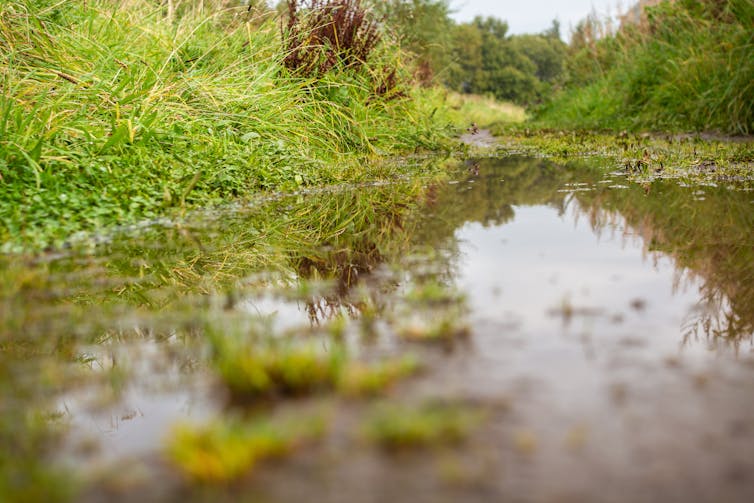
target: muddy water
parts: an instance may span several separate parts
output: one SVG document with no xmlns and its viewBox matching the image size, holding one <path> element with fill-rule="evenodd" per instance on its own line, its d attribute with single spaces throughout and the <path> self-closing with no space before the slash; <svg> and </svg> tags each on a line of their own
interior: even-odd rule
<svg viewBox="0 0 754 503">
<path fill-rule="evenodd" d="M 468 160 L 446 180 L 408 189 L 399 185 L 293 197 L 199 216 L 188 222 L 116 238 L 93 253 L 8 265 L 6 290 L 15 292 L 3 301 L 3 387 L 5 394 L 3 437 L 39 437 L 37 428 L 14 426 L 18 410 L 43 410 L 55 436 L 33 451 L 17 448 L 33 467 L 62 467 L 81 479 L 80 497 L 89 500 L 153 500 L 368 501 L 752 501 L 754 487 L 754 194 L 727 187 L 686 187 L 674 179 L 630 187 L 620 174 L 582 165 L 558 166 L 534 158 Z M 273 337 L 287 335 L 326 339 L 325 328 L 337 316 L 346 318 L 345 337 L 353 351 L 366 359 L 411 353 L 422 361 L 423 371 L 399 384 L 377 401 L 410 404 L 432 399 L 484 410 L 484 418 L 461 444 L 385 453 L 358 434 L 373 401 L 345 399 L 333 394 L 263 404 L 265 415 L 326 409 L 330 424 L 323 438 L 283 460 L 259 465 L 249 476 L 228 486 L 208 487 L 188 483 L 164 454 L 166 438 L 177 421 L 198 423 L 249 411 L 232 406 L 212 364 L 205 337 L 208 326 L 228 330 L 262 318 Z M 448 304 L 407 302 L 413 289 L 429 280 L 461 295 L 450 316 L 466 335 L 437 343 L 415 343 L 396 336 L 448 315 Z"/>
</svg>

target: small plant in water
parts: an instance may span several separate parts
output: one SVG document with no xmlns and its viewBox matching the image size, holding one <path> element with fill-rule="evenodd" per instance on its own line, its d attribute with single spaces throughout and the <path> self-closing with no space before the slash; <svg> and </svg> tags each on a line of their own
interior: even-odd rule
<svg viewBox="0 0 754 503">
<path fill-rule="evenodd" d="M 376 396 L 393 386 L 396 382 L 417 372 L 421 368 L 418 362 L 413 356 L 406 356 L 400 359 L 389 360 L 372 364 L 353 362 L 344 368 L 339 380 L 338 389 L 347 396 Z"/>
<path fill-rule="evenodd" d="M 251 472 L 257 463 L 265 460 L 283 457 L 291 453 L 303 443 L 321 436 L 324 430 L 324 423 L 320 418 L 301 420 L 272 421 L 263 419 L 245 420 L 233 418 L 214 422 L 203 426 L 180 425 L 175 428 L 168 442 L 167 451 L 168 458 L 187 476 L 194 481 L 206 483 L 221 483 L 237 479 Z"/>
<path fill-rule="evenodd" d="M 444 305 L 458 304 L 465 302 L 465 295 L 454 288 L 447 286 L 436 280 L 431 280 L 414 286 L 405 296 L 406 300 L 413 304 L 421 306 Z"/>
<path fill-rule="evenodd" d="M 337 346 L 328 353 L 313 344 L 296 344 L 289 341 L 264 341 L 254 345 L 227 342 L 229 338 L 223 338 L 216 346 L 216 367 L 223 380 L 235 397 L 250 399 L 261 397 L 300 395 L 333 388 L 337 382 L 345 361 L 345 353 Z"/>
<path fill-rule="evenodd" d="M 464 407 L 458 404 L 430 401 L 416 407 L 393 405 L 383 405 L 376 410 L 365 426 L 365 435 L 372 441 L 390 450 L 420 446 L 432 446 L 457 443 L 465 439 L 471 431 L 482 419 L 481 411 Z"/>
<path fill-rule="evenodd" d="M 465 319 L 466 312 L 465 295 L 453 288 L 446 286 L 434 280 L 413 287 L 405 296 L 406 305 L 399 315 L 399 319 L 396 324 L 396 332 L 402 338 L 410 341 L 451 343 L 460 338 L 466 338 L 469 334 L 469 329 Z"/>
<path fill-rule="evenodd" d="M 345 347 L 339 342 L 334 342 L 325 349 L 318 343 L 297 341 L 290 339 L 269 339 L 256 340 L 252 337 L 243 338 L 236 335 L 215 335 L 211 337 L 215 355 L 215 368 L 235 399 L 239 401 L 290 396 L 298 396 L 327 391 L 338 391 L 348 396 L 374 396 L 390 388 L 399 380 L 416 372 L 419 366 L 415 358 L 409 356 L 368 363 L 350 359 Z"/>
</svg>

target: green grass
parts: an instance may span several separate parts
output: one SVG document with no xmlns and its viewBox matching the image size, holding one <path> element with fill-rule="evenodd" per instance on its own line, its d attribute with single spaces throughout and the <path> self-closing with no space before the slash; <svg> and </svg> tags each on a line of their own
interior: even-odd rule
<svg viewBox="0 0 754 503">
<path fill-rule="evenodd" d="M 482 412 L 474 408 L 450 403 L 427 401 L 417 406 L 409 406 L 393 404 L 385 404 L 378 406 L 364 424 L 364 433 L 369 440 L 387 449 L 392 450 L 420 447 L 428 447 L 459 443 L 465 439 L 482 419 Z"/>
<path fill-rule="evenodd" d="M 377 396 L 386 392 L 399 381 L 416 373 L 419 369 L 419 362 L 410 355 L 366 362 L 351 356 L 343 344 L 336 340 L 324 347 L 321 341 L 298 340 L 282 334 L 274 334 L 269 326 L 262 324 L 243 331 L 221 331 L 216 328 L 209 328 L 213 357 L 213 365 L 221 381 L 227 388 L 237 403 L 252 403 L 260 400 L 279 399 L 317 394 L 337 393 L 352 398 Z"/>
<path fill-rule="evenodd" d="M 754 4 L 749 0 L 702 1 L 682 0 L 673 3 L 665 2 L 648 10 L 648 21 L 643 25 L 623 27 L 616 35 L 592 41 L 571 56 L 570 67 L 572 84 L 550 102 L 535 113 L 535 122 L 548 127 L 620 130 L 716 131 L 728 134 L 750 134 L 754 132 L 754 47 Z"/>
<path fill-rule="evenodd" d="M 524 108 L 509 102 L 501 102 L 491 97 L 448 92 L 446 100 L 446 110 L 451 121 L 457 128 L 464 130 L 473 123 L 482 128 L 487 128 L 494 124 L 522 123 L 528 117 Z"/>
<path fill-rule="evenodd" d="M 235 480 L 250 474 L 258 463 L 268 460 L 282 458 L 292 453 L 303 444 L 322 435 L 325 426 L 322 418 L 315 417 L 303 419 L 299 417 L 295 419 L 274 420 L 267 418 L 225 418 L 201 426 L 187 425 L 177 425 L 168 441 L 167 456 L 180 471 L 192 481 L 207 484 L 217 484 Z"/>
<path fill-rule="evenodd" d="M 402 54 L 386 40 L 375 52 L 368 65 L 358 70 L 337 68 L 317 77 L 292 76 L 282 65 L 283 55 L 278 24 L 266 11 L 209 9 L 203 12 L 187 9 L 171 20 L 157 3 L 145 0 L 70 2 L 11 0 L 0 6 L 0 143 L 0 240 L 2 252 L 32 250 L 63 244 L 73 233 L 96 231 L 246 196 L 257 191 L 278 190 L 381 178 L 396 174 L 374 161 L 389 154 L 441 148 L 447 137 L 447 128 L 432 113 L 438 106 L 438 93 L 416 90 L 404 80 L 401 88 L 407 98 L 380 97 L 375 91 L 385 68 L 397 68 L 404 74 Z"/>
<path fill-rule="evenodd" d="M 591 160 L 603 170 L 625 172 L 630 180 L 642 183 L 660 178 L 679 179 L 692 184 L 707 184 L 711 183 L 730 184 L 743 188 L 754 186 L 754 141 L 730 141 L 726 138 L 704 137 L 698 135 L 672 134 L 605 133 L 566 129 L 561 130 L 545 129 L 530 125 L 493 128 L 493 132 L 499 136 L 497 155 L 518 154 L 546 157 L 560 163 L 567 163 L 576 159 Z"/>
</svg>

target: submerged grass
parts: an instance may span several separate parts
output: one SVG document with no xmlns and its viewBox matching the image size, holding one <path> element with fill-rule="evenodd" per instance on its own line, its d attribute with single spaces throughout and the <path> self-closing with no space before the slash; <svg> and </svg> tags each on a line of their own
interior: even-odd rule
<svg viewBox="0 0 754 503">
<path fill-rule="evenodd" d="M 291 74 L 283 65 L 284 53 L 277 24 L 266 9 L 187 9 L 171 16 L 159 5 L 146 0 L 70 2 L 11 0 L 0 5 L 0 88 L 0 242 L 4 253 L 62 245 L 72 233 L 97 231 L 198 206 L 212 205 L 259 190 L 283 189 L 381 178 L 383 166 L 369 162 L 384 154 L 442 147 L 447 131 L 434 115 L 436 94 L 416 90 L 400 79 L 403 100 L 377 94 L 382 69 L 402 67 L 401 54 L 386 42 L 377 47 L 367 65 L 357 69 L 335 66 L 324 74 L 311 77 Z"/>
</svg>

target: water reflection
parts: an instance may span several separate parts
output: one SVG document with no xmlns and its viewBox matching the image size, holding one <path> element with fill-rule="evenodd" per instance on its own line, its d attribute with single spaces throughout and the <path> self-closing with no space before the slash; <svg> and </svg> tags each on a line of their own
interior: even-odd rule
<svg viewBox="0 0 754 503">
<path fill-rule="evenodd" d="M 117 444 L 143 435 L 135 450 L 148 448 L 197 396 L 187 385 L 207 368 L 205 329 L 209 322 L 224 328 L 243 324 L 246 317 L 270 319 L 271 332 L 315 333 L 312 328 L 334 318 L 355 319 L 390 341 L 377 344 L 379 351 L 405 351 L 404 341 L 433 333 L 432 322 L 471 335 L 470 366 L 454 368 L 455 360 L 434 360 L 444 371 L 426 381 L 429 388 L 493 393 L 524 375 L 549 383 L 568 406 L 607 415 L 600 393 L 610 384 L 610 405 L 626 402 L 625 380 L 633 384 L 659 362 L 677 362 L 679 345 L 683 356 L 707 363 L 712 348 L 719 355 L 751 343 L 754 326 L 754 218 L 752 193 L 721 188 L 685 188 L 672 181 L 656 181 L 647 187 L 626 185 L 624 179 L 584 165 L 559 166 L 539 159 L 509 158 L 468 161 L 451 174 L 450 181 L 412 182 L 334 192 L 302 194 L 195 215 L 179 224 L 156 226 L 109 242 L 93 253 L 42 259 L 5 258 L 0 295 L 0 437 L 23 462 L 33 464 L 42 448 L 27 449 L 17 437 L 45 437 L 19 418 L 32 406 L 65 403 L 79 415 L 69 422 L 75 430 L 115 418 L 107 407 L 87 417 L 86 404 L 102 397 L 85 395 L 97 386 L 139 405 L 117 416 L 127 426 L 111 433 Z M 131 357 L 131 366 L 101 364 L 103 371 L 93 372 L 90 357 L 110 361 L 118 353 Z M 164 402 L 152 384 L 174 380 L 173 402 Z M 84 398 L 69 390 L 84 383 Z M 128 344 L 151 351 L 134 352 Z"/>
<path fill-rule="evenodd" d="M 751 338 L 754 326 L 754 214 L 749 210 L 753 199 L 748 192 L 711 188 L 703 200 L 698 200 L 696 192 L 671 181 L 654 181 L 649 192 L 643 187 L 612 188 L 620 184 L 620 178 L 605 178 L 602 171 L 575 167 L 569 169 L 536 159 L 490 159 L 475 161 L 473 169 L 461 171 L 458 183 L 431 189 L 431 196 L 415 237 L 417 241 L 447 251 L 456 269 L 459 255 L 473 253 L 473 259 L 466 257 L 466 272 L 456 270 L 455 277 L 473 273 L 475 279 L 461 278 L 472 292 L 486 287 L 516 291 L 518 296 L 506 309 L 521 314 L 520 300 L 530 293 L 533 298 L 545 296 L 555 282 L 566 286 L 559 295 L 568 296 L 590 277 L 612 278 L 622 276 L 638 282 L 653 270 L 663 270 L 666 277 L 633 292 L 637 299 L 652 295 L 664 284 L 673 290 L 663 304 L 685 292 L 684 301 L 695 305 L 676 328 L 679 340 L 689 342 L 702 335 L 705 339 L 720 338 L 733 342 Z M 601 310 L 615 310 L 626 304 L 610 304 L 610 287 L 598 301 Z M 556 303 L 564 313 L 579 313 L 565 305 L 573 299 L 563 298 Z M 622 261 L 632 254 L 643 259 L 626 268 Z M 537 276 L 546 268 L 550 276 L 547 282 L 537 282 Z M 533 254 L 543 256 L 543 260 L 533 260 Z"/>
</svg>

